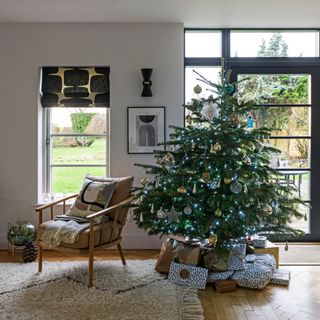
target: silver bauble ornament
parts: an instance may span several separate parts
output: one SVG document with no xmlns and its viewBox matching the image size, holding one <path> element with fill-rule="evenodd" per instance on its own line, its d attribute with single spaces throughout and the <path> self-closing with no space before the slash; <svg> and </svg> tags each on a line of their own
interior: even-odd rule
<svg viewBox="0 0 320 320">
<path fill-rule="evenodd" d="M 242 190 L 243 188 L 242 184 L 236 181 L 232 182 L 230 186 L 230 190 L 235 194 L 239 194 Z"/>
<path fill-rule="evenodd" d="M 239 93 L 237 92 L 236 91 L 233 95 L 234 100 L 235 99 L 239 99 L 240 97 Z"/>
<path fill-rule="evenodd" d="M 190 215 L 192 212 L 192 208 L 190 206 L 186 206 L 183 210 L 183 211 L 186 215 Z"/>
</svg>

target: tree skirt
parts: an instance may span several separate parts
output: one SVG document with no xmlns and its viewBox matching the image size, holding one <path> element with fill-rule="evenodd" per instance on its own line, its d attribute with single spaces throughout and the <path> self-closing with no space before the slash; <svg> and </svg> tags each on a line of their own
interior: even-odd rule
<svg viewBox="0 0 320 320">
<path fill-rule="evenodd" d="M 121 261 L 107 261 L 97 261 L 94 265 L 95 272 L 94 279 L 95 288 L 87 289 L 87 262 L 50 262 L 44 263 L 42 274 L 36 273 L 36 263 L 23 264 L 11 263 L 0 263 L 0 319 L 24 320 L 43 319 L 61 319 L 65 320 L 72 319 L 103 319 L 132 320 L 136 319 L 153 320 L 193 320 L 203 319 L 201 304 L 197 295 L 197 290 L 172 284 L 164 277 L 154 271 L 155 260 L 127 260 L 127 266 L 122 266 Z"/>
</svg>

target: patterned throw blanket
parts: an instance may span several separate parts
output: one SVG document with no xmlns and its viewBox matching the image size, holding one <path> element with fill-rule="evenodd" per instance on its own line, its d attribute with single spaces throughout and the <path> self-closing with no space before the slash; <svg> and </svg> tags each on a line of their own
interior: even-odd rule
<svg viewBox="0 0 320 320">
<path fill-rule="evenodd" d="M 84 222 L 89 220 L 80 218 L 62 215 L 60 216 L 56 216 L 54 221 L 51 222 L 47 225 L 46 229 L 41 238 L 42 243 L 46 248 L 51 249 L 58 247 L 61 244 L 71 244 L 75 243 L 78 239 L 81 232 L 90 227 L 90 223 Z"/>
</svg>

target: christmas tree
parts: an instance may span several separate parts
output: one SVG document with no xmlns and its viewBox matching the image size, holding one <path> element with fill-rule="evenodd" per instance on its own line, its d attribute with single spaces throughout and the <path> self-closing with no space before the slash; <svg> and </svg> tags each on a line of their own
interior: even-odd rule
<svg viewBox="0 0 320 320">
<path fill-rule="evenodd" d="M 260 108 L 252 101 L 248 101 L 236 92 L 238 82 L 229 83 L 230 71 L 221 70 L 220 83 L 215 84 L 198 74 L 199 80 L 209 86 L 212 93 L 208 98 L 193 99 L 192 103 L 185 106 L 188 111 L 186 118 L 186 127 L 171 126 L 174 130 L 164 151 L 156 151 L 155 165 L 137 164 L 145 169 L 150 178 L 145 177 L 141 182 L 142 186 L 135 191 L 139 202 L 134 210 L 134 217 L 139 227 L 145 228 L 151 234 L 180 235 L 190 239 L 216 239 L 218 246 L 223 246 L 232 240 L 259 233 L 267 234 L 270 238 L 283 240 L 302 235 L 302 231 L 293 229 L 288 226 L 294 218 L 298 219 L 302 217 L 298 207 L 304 203 L 294 195 L 295 187 L 280 183 L 280 174 L 269 165 L 272 154 L 281 152 L 267 144 L 272 128 L 255 128 L 253 113 Z M 198 84 L 193 90 L 198 95 L 203 89 Z"/>
</svg>

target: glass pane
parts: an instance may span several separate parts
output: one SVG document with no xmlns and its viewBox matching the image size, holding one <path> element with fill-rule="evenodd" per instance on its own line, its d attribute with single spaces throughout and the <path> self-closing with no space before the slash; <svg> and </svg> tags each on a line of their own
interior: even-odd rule
<svg viewBox="0 0 320 320">
<path fill-rule="evenodd" d="M 98 176 L 106 176 L 106 167 L 52 167 L 52 193 L 75 193 L 79 191 L 82 185 L 83 179 L 86 174 L 90 174 Z"/>
<path fill-rule="evenodd" d="M 290 168 L 310 168 L 310 139 L 271 139 L 267 142 L 272 146 L 280 150 L 282 154 L 274 154 L 272 161 L 273 167 Z"/>
<path fill-rule="evenodd" d="M 310 130 L 311 118 L 311 108 L 305 107 L 264 107 L 259 110 L 254 112 L 254 117 L 257 128 L 262 127 L 274 128 L 272 135 L 275 136 L 306 136 L 311 134 Z"/>
<path fill-rule="evenodd" d="M 185 57 L 221 57 L 221 42 L 222 44 L 221 35 L 221 31 L 187 31 L 185 34 Z"/>
<path fill-rule="evenodd" d="M 288 225 L 292 227 L 292 228 L 299 229 L 305 232 L 306 233 L 310 233 L 310 208 L 306 206 L 302 205 L 299 205 L 299 212 L 300 212 L 305 216 L 300 219 L 294 219 L 291 224 Z"/>
<path fill-rule="evenodd" d="M 107 110 L 104 108 L 51 108 L 51 133 L 56 134 L 69 134 L 73 133 L 90 134 L 106 134 L 107 130 L 107 126 L 106 115 Z"/>
<path fill-rule="evenodd" d="M 106 137 L 52 137 L 52 164 L 106 164 Z"/>
<path fill-rule="evenodd" d="M 310 92 L 311 76 L 303 74 L 302 75 L 294 74 L 242 74 L 238 76 L 238 81 L 243 80 L 238 86 L 238 91 L 243 98 L 253 99 L 258 104 L 310 104 Z"/>
<path fill-rule="evenodd" d="M 318 40 L 318 31 L 283 31 L 279 32 L 273 31 L 231 31 L 231 57 L 316 57 L 319 55 Z"/>
<path fill-rule="evenodd" d="M 278 177 L 280 183 L 286 185 L 295 187 L 298 190 L 295 192 L 295 196 L 305 201 L 309 201 L 310 199 L 310 172 L 306 170 L 283 170 L 279 170 L 282 176 Z"/>
<path fill-rule="evenodd" d="M 222 69 L 219 67 L 190 67 L 185 67 L 185 102 L 190 103 L 193 98 L 205 98 L 214 93 L 205 89 L 211 89 L 213 88 L 205 84 L 199 80 L 199 76 L 192 71 L 194 70 L 212 82 L 217 83 L 219 80 L 219 73 Z M 202 89 L 201 94 L 195 94 L 193 90 L 196 85 L 200 85 Z"/>
</svg>

